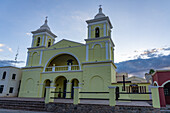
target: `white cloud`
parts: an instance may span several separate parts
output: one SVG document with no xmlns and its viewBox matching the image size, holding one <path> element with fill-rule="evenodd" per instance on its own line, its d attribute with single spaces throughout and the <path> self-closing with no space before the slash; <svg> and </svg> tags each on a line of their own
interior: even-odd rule
<svg viewBox="0 0 170 113">
<path fill-rule="evenodd" d="M 12 48 L 8 47 L 8 49 L 11 53 L 12 51 L 13 53 Z"/>
<path fill-rule="evenodd" d="M 31 36 L 31 33 L 26 33 L 26 35 Z"/>
<path fill-rule="evenodd" d="M 0 49 L 0 52 L 4 51 L 2 50 L 4 49 Z"/>
<path fill-rule="evenodd" d="M 0 48 L 1 47 L 5 46 L 5 44 L 0 44 Z"/>
</svg>

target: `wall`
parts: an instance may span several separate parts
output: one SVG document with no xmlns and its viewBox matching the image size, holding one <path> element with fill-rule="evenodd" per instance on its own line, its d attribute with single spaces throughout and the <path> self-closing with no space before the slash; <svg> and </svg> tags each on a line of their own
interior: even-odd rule
<svg viewBox="0 0 170 113">
<path fill-rule="evenodd" d="M 18 91 L 19 85 L 21 78 L 21 70 L 18 68 L 13 67 L 9 66 L 10 67 L 1 67 L 0 70 L 0 85 L 4 85 L 4 88 L 2 94 L 0 94 L 1 97 L 16 97 L 18 95 Z M 6 78 L 4 79 L 2 79 L 2 77 L 5 70 L 6 72 Z M 10 87 L 13 87 L 13 93 L 9 93 Z M 16 75 L 15 79 L 12 79 L 12 75 L 15 74 L 16 74 Z"/>
<path fill-rule="evenodd" d="M 143 107 L 139 106 L 129 106 L 117 105 L 114 107 L 113 107 L 106 105 L 99 105 L 85 104 L 77 105 L 62 103 L 64 104 L 60 103 L 51 103 L 46 105 L 46 110 L 51 112 L 60 113 L 74 113 L 72 112 L 77 113 L 160 113 L 160 109 L 157 109 L 152 107 L 142 106 Z"/>
<path fill-rule="evenodd" d="M 151 94 L 120 94 L 120 98 L 118 99 L 131 99 L 136 100 L 134 99 L 139 100 L 149 100 L 150 99 L 149 96 Z M 149 85 L 151 84 L 147 83 L 134 83 L 137 84 L 139 86 L 146 86 L 146 92 L 149 92 Z M 111 85 L 116 86 L 120 87 L 119 88 L 119 92 L 125 92 L 127 91 L 122 91 L 123 83 L 116 83 Z M 132 84 L 130 83 L 126 83 L 125 86 L 129 86 Z"/>
</svg>

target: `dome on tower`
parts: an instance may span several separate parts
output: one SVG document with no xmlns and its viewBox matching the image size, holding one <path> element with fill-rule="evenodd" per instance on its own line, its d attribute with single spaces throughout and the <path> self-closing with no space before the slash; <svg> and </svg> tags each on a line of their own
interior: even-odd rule
<svg viewBox="0 0 170 113">
<path fill-rule="evenodd" d="M 106 17 L 104 13 L 103 15 L 102 9 L 100 4 L 100 6 L 99 11 L 97 15 L 94 17 L 95 19 L 103 17 Z"/>
<path fill-rule="evenodd" d="M 47 23 L 48 21 L 47 20 L 47 16 L 44 23 L 41 27 L 40 25 L 40 28 L 35 31 L 32 31 L 33 34 L 39 33 L 46 32 L 53 36 L 54 37 L 58 37 L 56 35 L 51 32 L 50 28 Z"/>
<path fill-rule="evenodd" d="M 48 21 L 47 20 L 47 16 L 45 22 L 38 30 L 44 30 L 45 29 L 50 31 L 50 29 L 47 23 Z"/>
</svg>

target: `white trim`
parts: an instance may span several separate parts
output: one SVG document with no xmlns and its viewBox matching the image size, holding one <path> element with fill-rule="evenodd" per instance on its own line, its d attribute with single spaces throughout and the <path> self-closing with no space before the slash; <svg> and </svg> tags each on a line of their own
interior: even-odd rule
<svg viewBox="0 0 170 113">
<path fill-rule="evenodd" d="M 67 83 L 65 84 L 73 84 L 69 82 Z"/>
<path fill-rule="evenodd" d="M 106 36 L 106 23 L 104 23 L 104 36 Z"/>
<path fill-rule="evenodd" d="M 45 48 L 47 45 L 47 40 L 48 36 L 46 34 L 45 43 Z"/>
<path fill-rule="evenodd" d="M 31 69 L 29 70 L 22 70 L 25 71 L 41 71 L 41 69 Z"/>
<path fill-rule="evenodd" d="M 96 27 L 95 26 L 93 30 L 94 32 L 97 27 L 100 29 L 98 30 L 102 29 L 101 28 L 100 26 L 97 26 Z M 101 32 L 99 31 L 99 33 Z"/>
<path fill-rule="evenodd" d="M 92 25 L 88 26 L 88 38 L 91 38 L 91 26 Z"/>
<path fill-rule="evenodd" d="M 34 45 L 34 36 L 32 36 L 32 43 L 31 47 L 35 46 Z"/>
<path fill-rule="evenodd" d="M 31 53 L 31 57 L 34 53 L 38 53 L 38 57 L 39 56 L 39 52 L 38 51 L 34 51 Z"/>
<path fill-rule="evenodd" d="M 79 64 L 79 69 L 80 67 L 79 71 L 80 69 L 81 71 L 81 65 L 79 60 L 78 57 L 73 54 L 69 52 L 60 52 L 54 55 L 46 62 L 43 72 L 45 72 L 45 68 L 46 70 L 47 65 L 49 62 L 50 61 L 55 57 L 58 55 L 63 54 L 68 54 L 74 57 L 75 57 Z"/>
<path fill-rule="evenodd" d="M 150 86 L 150 88 L 159 88 L 159 86 Z"/>
<path fill-rule="evenodd" d="M 105 21 L 100 21 L 87 24 L 89 25 L 93 25 L 97 24 L 108 23 L 107 20 L 103 20 Z"/>
<path fill-rule="evenodd" d="M 108 60 L 108 41 L 106 41 L 106 60 Z"/>
<path fill-rule="evenodd" d="M 43 51 L 41 50 L 40 56 L 39 65 L 41 65 L 42 59 L 42 55 Z"/>
<path fill-rule="evenodd" d="M 40 32 L 42 33 L 38 33 L 34 34 L 34 36 L 41 35 L 45 34 L 48 35 L 54 39 L 55 39 L 53 36 L 46 32 Z"/>
<path fill-rule="evenodd" d="M 39 85 L 46 85 L 44 83 L 40 83 Z"/>
<path fill-rule="evenodd" d="M 109 47 L 110 57 L 110 61 L 111 59 L 111 43 L 109 43 Z"/>
<path fill-rule="evenodd" d="M 80 85 L 84 83 L 78 83 Z"/>
<path fill-rule="evenodd" d="M 72 71 L 57 71 L 53 72 L 53 71 L 42 72 L 42 74 L 51 73 L 65 73 L 78 72 L 84 72 L 81 70 L 74 70 Z"/>
<path fill-rule="evenodd" d="M 102 49 L 102 44 L 98 42 L 95 42 L 92 47 L 92 49 L 93 49 L 95 45 L 99 44 L 101 47 Z"/>
<path fill-rule="evenodd" d="M 101 65 L 97 66 L 84 66 L 84 68 L 89 67 L 99 67 L 108 66 L 112 66 L 110 65 Z"/>
<path fill-rule="evenodd" d="M 27 52 L 27 56 L 26 67 L 28 65 L 29 59 L 29 52 Z"/>
<path fill-rule="evenodd" d="M 109 90 L 110 89 L 114 88 L 115 90 L 116 86 L 108 86 Z"/>
<path fill-rule="evenodd" d="M 55 83 L 50 83 L 50 85 L 55 85 Z"/>
<path fill-rule="evenodd" d="M 158 86 L 159 86 L 157 82 L 158 81 L 154 81 L 154 83 Z M 153 85 L 154 85 L 154 84 L 153 83 Z"/>
<path fill-rule="evenodd" d="M 89 45 L 87 43 L 86 48 L 86 61 L 88 61 L 89 51 Z"/>
<path fill-rule="evenodd" d="M 55 89 L 57 87 L 50 87 L 52 86 L 48 87 L 50 86 L 46 87 L 47 88 L 54 88 Z"/>
<path fill-rule="evenodd" d="M 43 34 L 42 43 L 42 47 L 44 44 L 44 36 Z"/>
<path fill-rule="evenodd" d="M 114 47 L 112 51 L 113 53 L 113 64 L 114 62 Z"/>
<path fill-rule="evenodd" d="M 168 80 L 162 84 L 161 87 L 165 87 L 163 86 L 170 82 L 170 80 Z"/>
<path fill-rule="evenodd" d="M 75 89 L 79 89 L 83 87 L 81 87 L 72 87 Z"/>
</svg>

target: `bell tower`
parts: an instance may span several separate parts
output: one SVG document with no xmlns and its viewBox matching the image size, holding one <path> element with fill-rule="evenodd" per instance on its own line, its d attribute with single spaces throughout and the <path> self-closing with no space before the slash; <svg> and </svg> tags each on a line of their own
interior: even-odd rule
<svg viewBox="0 0 170 113">
<path fill-rule="evenodd" d="M 88 39 L 97 38 L 111 36 L 111 29 L 113 28 L 109 18 L 110 17 L 106 16 L 105 15 L 102 11 L 101 5 L 99 5 L 99 11 L 95 17 L 93 18 L 95 19 L 88 20 L 86 21 L 88 25 Z"/>
<path fill-rule="evenodd" d="M 88 37 L 89 38 L 85 39 L 86 43 L 86 61 L 89 62 L 95 62 L 106 61 L 110 61 L 114 62 L 114 48 L 115 46 L 111 38 L 111 30 L 113 27 L 108 16 L 105 16 L 105 15 L 102 11 L 101 5 L 99 5 L 99 9 L 98 13 L 94 16 L 94 19 L 87 20 L 86 22 L 88 25 Z"/>
<path fill-rule="evenodd" d="M 48 21 L 47 20 L 47 16 L 46 19 L 44 23 L 40 28 L 35 31 L 30 32 L 34 35 L 33 36 L 31 48 L 39 47 L 37 48 L 42 47 L 46 47 L 47 48 L 51 46 L 51 44 L 52 46 L 54 42 L 56 37 L 58 37 L 56 35 L 52 33 L 47 23 Z"/>
<path fill-rule="evenodd" d="M 57 36 L 51 32 L 50 28 L 47 23 L 48 23 L 47 18 L 47 16 L 44 23 L 41 27 L 40 25 L 40 28 L 36 30 L 31 32 L 33 34 L 32 39 L 32 43 L 30 48 L 28 48 L 28 52 L 26 65 L 27 67 L 32 66 L 41 66 L 42 64 L 43 55 L 44 51 L 42 50 L 47 49 L 50 47 L 50 46 L 54 44 L 55 40 L 55 39 Z"/>
</svg>

